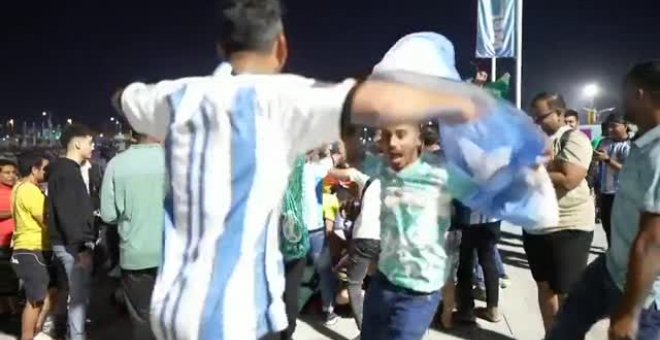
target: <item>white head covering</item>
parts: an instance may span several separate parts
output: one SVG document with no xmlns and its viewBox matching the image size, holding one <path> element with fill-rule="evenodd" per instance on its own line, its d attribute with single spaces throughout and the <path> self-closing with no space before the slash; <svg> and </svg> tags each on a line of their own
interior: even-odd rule
<svg viewBox="0 0 660 340">
<path fill-rule="evenodd" d="M 461 80 L 458 72 L 455 67 L 455 56 L 453 44 L 447 38 L 440 34 L 432 32 L 419 32 L 407 35 L 402 38 L 388 51 L 380 62 L 374 67 L 373 72 L 375 74 L 393 71 L 405 71 L 412 72 L 424 75 L 440 77 L 457 81 Z"/>
</svg>

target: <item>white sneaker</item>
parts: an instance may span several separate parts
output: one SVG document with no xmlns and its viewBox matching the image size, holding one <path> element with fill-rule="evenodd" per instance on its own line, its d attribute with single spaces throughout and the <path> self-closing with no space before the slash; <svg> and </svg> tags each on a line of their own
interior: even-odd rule
<svg viewBox="0 0 660 340">
<path fill-rule="evenodd" d="M 47 334 L 43 332 L 39 332 L 33 339 L 34 340 L 53 340 L 53 338 Z"/>
<path fill-rule="evenodd" d="M 507 277 L 504 277 L 500 278 L 500 286 L 503 290 L 511 285 L 511 282 L 509 278 Z"/>
</svg>

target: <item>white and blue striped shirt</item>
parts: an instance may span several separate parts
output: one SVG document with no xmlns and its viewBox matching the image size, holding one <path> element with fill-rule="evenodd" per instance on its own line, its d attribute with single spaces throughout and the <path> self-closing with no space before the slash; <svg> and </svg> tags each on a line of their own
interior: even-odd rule
<svg viewBox="0 0 660 340">
<path fill-rule="evenodd" d="M 167 213 L 164 256 L 152 298 L 151 320 L 157 338 L 166 340 L 191 339 L 218 340 L 227 339 L 255 339 L 286 328 L 287 322 L 282 296 L 284 288 L 282 259 L 278 246 L 278 213 L 288 178 L 296 156 L 323 144 L 339 140 L 339 128 L 343 105 L 354 82 L 319 87 L 315 81 L 292 75 L 244 75 L 232 76 L 227 72 L 218 72 L 213 76 L 164 81 L 154 85 L 135 83 L 126 88 L 121 97 L 122 109 L 135 130 L 166 140 L 167 159 L 172 193 L 165 204 Z"/>
</svg>

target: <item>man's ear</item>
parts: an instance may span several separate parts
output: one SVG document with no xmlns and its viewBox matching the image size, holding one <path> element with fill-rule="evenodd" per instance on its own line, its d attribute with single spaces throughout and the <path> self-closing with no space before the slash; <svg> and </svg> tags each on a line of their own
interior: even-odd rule
<svg viewBox="0 0 660 340">
<path fill-rule="evenodd" d="M 648 95 L 645 90 L 641 88 L 636 88 L 634 96 L 635 100 L 641 101 L 645 100 Z"/>
<path fill-rule="evenodd" d="M 279 68 L 281 71 L 284 67 L 288 59 L 288 43 L 286 37 L 282 31 L 276 39 L 275 48 L 276 49 L 275 54 L 279 64 Z"/>
</svg>

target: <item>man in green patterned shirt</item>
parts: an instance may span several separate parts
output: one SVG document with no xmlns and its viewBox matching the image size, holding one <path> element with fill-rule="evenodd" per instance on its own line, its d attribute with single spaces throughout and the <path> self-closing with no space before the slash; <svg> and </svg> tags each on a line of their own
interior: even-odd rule
<svg viewBox="0 0 660 340">
<path fill-rule="evenodd" d="M 446 190 L 447 173 L 438 160 L 428 157 L 420 158 L 421 140 L 419 126 L 412 124 L 389 126 L 383 129 L 381 143 L 386 156 L 370 175 L 381 180 L 381 251 L 378 263 L 378 271 L 365 297 L 362 339 L 421 339 L 430 324 L 440 301 L 440 290 L 449 274 L 444 246 L 445 235 L 450 223 L 451 197 Z"/>
<path fill-rule="evenodd" d="M 370 178 L 378 179 L 381 187 L 380 213 L 381 231 L 381 250 L 378 262 L 378 270 L 365 296 L 361 338 L 372 340 L 407 340 L 422 339 L 434 316 L 441 297 L 440 290 L 450 275 L 451 270 L 445 248 L 445 236 L 450 225 L 452 197 L 447 190 L 448 174 L 441 160 L 433 155 L 420 156 L 423 144 L 420 126 L 415 124 L 403 124 L 385 127 L 381 130 L 380 147 L 383 157 L 370 157 L 364 170 Z M 396 81 L 398 72 L 428 75 L 459 81 L 460 77 L 454 66 L 453 44 L 442 35 L 428 32 L 410 34 L 397 42 L 374 69 L 374 75 Z"/>
</svg>

